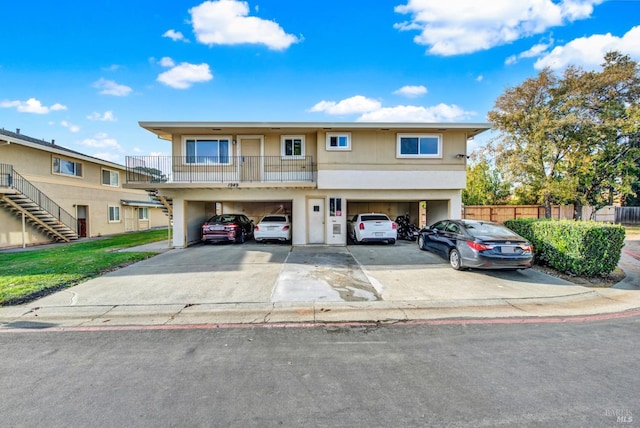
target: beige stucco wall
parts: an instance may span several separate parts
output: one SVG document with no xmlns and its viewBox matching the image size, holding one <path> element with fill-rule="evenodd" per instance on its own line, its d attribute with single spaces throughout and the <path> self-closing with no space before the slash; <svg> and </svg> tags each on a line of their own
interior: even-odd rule
<svg viewBox="0 0 640 428">
<path fill-rule="evenodd" d="M 258 183 L 239 183 L 238 188 L 225 188 L 218 183 L 206 188 L 208 184 L 168 183 L 160 188 L 160 193 L 174 199 L 174 246 L 183 247 L 199 240 L 200 224 L 216 210 L 210 208 L 219 202 L 223 212 L 243 213 L 256 222 L 264 215 L 283 208 L 293 214 L 293 245 L 303 245 L 309 243 L 308 200 L 315 199 L 325 200 L 325 211 L 329 211 L 329 198 L 342 198 L 345 205 L 341 216 L 331 216 L 325 212 L 324 230 L 325 244 L 346 244 L 347 219 L 362 211 L 384 212 L 394 219 L 399 215 L 409 212 L 413 222 L 422 226 L 446 218 L 460 218 L 461 190 L 466 186 L 466 158 L 455 154 L 466 154 L 467 135 L 462 131 L 442 131 L 442 156 L 438 158 L 399 158 L 396 154 L 398 130 L 344 129 L 351 134 L 351 150 L 326 151 L 326 131 L 298 132 L 284 129 L 258 134 L 251 132 L 232 134 L 221 132 L 201 136 L 225 136 L 240 142 L 248 136 L 262 138 L 261 155 L 266 156 L 280 156 L 282 136 L 305 135 L 305 155 L 312 156 L 317 168 L 316 185 L 303 188 L 289 183 L 275 183 L 266 187 Z M 170 146 L 174 156 L 184 156 L 183 135 L 174 135 Z M 232 146 L 232 155 L 238 157 L 241 144 Z M 341 230 L 337 236 L 334 230 Z M 332 129 L 332 133 L 342 130 Z"/>
<path fill-rule="evenodd" d="M 150 201 L 145 190 L 127 189 L 121 187 L 125 181 L 125 170 L 90 162 L 86 160 L 15 144 L 0 147 L 0 162 L 13 165 L 14 170 L 22 176 L 71 215 L 77 217 L 77 206 L 87 206 L 87 236 L 91 237 L 116 234 L 125 232 L 125 207 L 121 205 L 121 200 Z M 8 219 L 0 222 L 0 247 L 10 247 L 23 245 L 22 225 L 19 217 L 3 209 L 1 219 Z M 83 177 L 76 177 L 53 173 L 53 156 L 82 163 Z M 141 220 L 133 230 L 144 230 L 150 228 L 168 226 L 168 218 L 161 209 L 149 208 L 149 220 Z M 38 232 L 28 224 L 25 235 L 26 245 L 34 245 L 51 242 L 46 236 Z M 105 169 L 119 172 L 119 187 L 102 185 L 102 171 Z M 120 207 L 120 221 L 108 222 L 108 211 L 110 206 Z"/>
<path fill-rule="evenodd" d="M 11 213 L 3 209 L 0 209 L 0 248 L 17 247 L 24 245 L 36 245 L 50 243 L 51 241 L 48 236 L 42 233 L 37 229 L 33 228 L 26 224 L 24 230 L 24 243 L 23 240 L 23 235 L 22 218 Z"/>
</svg>

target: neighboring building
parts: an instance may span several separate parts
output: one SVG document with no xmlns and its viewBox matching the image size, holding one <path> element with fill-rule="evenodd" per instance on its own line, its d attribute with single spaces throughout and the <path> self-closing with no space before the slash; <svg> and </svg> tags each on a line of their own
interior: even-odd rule
<svg viewBox="0 0 640 428">
<path fill-rule="evenodd" d="M 168 141 L 173 156 L 127 157 L 127 188 L 147 189 L 153 185 L 161 196 L 173 201 L 173 246 L 184 247 L 200 240 L 200 226 L 207 218 L 216 213 L 244 213 L 256 222 L 265 214 L 284 212 L 292 214 L 293 245 L 315 244 L 345 245 L 347 241 L 347 221 L 359 212 L 384 212 L 392 218 L 408 212 L 413 222 L 423 225 L 444 218 L 461 218 L 461 192 L 466 184 L 467 141 L 490 127 L 487 123 L 364 123 L 176 122 L 140 122 L 141 127 Z"/>
<path fill-rule="evenodd" d="M 69 241 L 82 237 L 94 237 L 165 226 L 169 225 L 169 217 L 163 213 L 163 205 L 153 200 L 145 190 L 125 189 L 123 185 L 126 170 L 124 166 L 89 156 L 57 145 L 54 141 L 48 142 L 20 134 L 19 130 L 12 132 L 0 128 L 0 248 L 34 245 L 55 242 Z"/>
</svg>

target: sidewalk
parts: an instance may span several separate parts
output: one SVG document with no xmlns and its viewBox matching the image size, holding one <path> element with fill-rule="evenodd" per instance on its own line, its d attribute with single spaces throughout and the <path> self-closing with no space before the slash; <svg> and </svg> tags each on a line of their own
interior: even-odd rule
<svg viewBox="0 0 640 428">
<path fill-rule="evenodd" d="M 640 262 L 631 253 L 623 252 L 620 265 L 626 274 L 625 280 L 610 289 L 581 287 L 534 271 L 501 273 L 455 272 L 429 253 L 415 251 L 414 247 L 359 246 L 352 248 L 295 248 L 291 252 L 288 246 L 205 246 L 184 250 L 167 250 L 166 243 L 149 244 L 143 249 L 158 251 L 162 254 L 28 304 L 0 308 L 0 330 L 123 328 L 134 326 L 151 326 L 162 327 L 273 324 L 386 323 L 444 320 L 537 319 L 575 317 L 640 311 Z M 232 265 L 239 253 L 243 263 Z M 419 262 L 413 264 L 407 257 L 416 257 Z M 375 252 L 386 252 L 386 259 Z"/>
</svg>

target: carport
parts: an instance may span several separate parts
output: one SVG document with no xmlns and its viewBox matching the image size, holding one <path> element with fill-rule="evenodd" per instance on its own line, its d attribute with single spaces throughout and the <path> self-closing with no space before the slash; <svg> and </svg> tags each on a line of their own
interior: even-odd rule
<svg viewBox="0 0 640 428">
<path fill-rule="evenodd" d="M 236 213 L 245 215 L 257 224 L 263 216 L 269 214 L 286 213 L 292 215 L 292 200 L 260 201 L 249 201 L 219 200 L 217 201 L 185 201 L 186 205 L 188 224 L 187 243 L 190 244 L 200 241 L 202 223 L 211 217 L 217 214 L 227 214 Z"/>
<path fill-rule="evenodd" d="M 374 212 L 387 214 L 394 221 L 399 215 L 409 214 L 410 222 L 421 228 L 426 225 L 431 224 L 440 219 L 449 217 L 448 211 L 449 201 L 445 200 L 369 200 L 349 199 L 347 202 L 347 221 L 359 213 L 363 213 Z"/>
</svg>

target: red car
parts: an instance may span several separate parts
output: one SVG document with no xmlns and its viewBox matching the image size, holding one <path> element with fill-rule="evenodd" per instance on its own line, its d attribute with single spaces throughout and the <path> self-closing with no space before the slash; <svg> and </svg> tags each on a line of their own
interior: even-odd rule
<svg viewBox="0 0 640 428">
<path fill-rule="evenodd" d="M 209 242 L 227 242 L 244 243 L 246 239 L 253 237 L 254 231 L 254 226 L 253 221 L 243 214 L 222 214 L 213 216 L 202 225 L 202 236 L 201 240 L 206 243 Z"/>
</svg>

